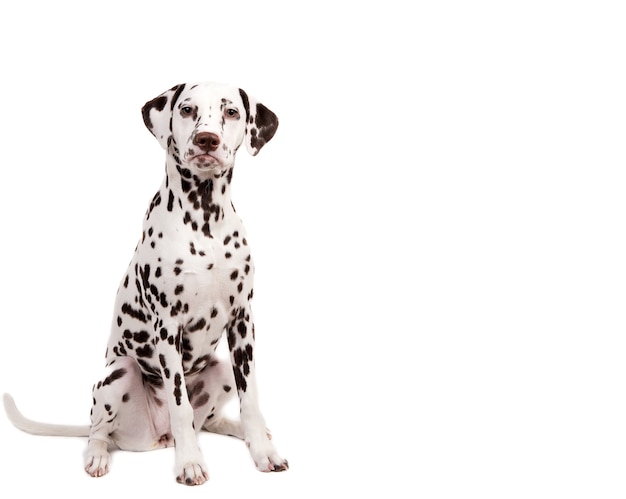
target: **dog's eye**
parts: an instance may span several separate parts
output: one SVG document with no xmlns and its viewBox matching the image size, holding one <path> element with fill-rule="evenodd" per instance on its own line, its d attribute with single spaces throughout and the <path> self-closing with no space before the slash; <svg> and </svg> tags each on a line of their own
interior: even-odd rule
<svg viewBox="0 0 626 499">
<path fill-rule="evenodd" d="M 181 115 L 184 117 L 190 116 L 193 112 L 193 111 L 192 107 L 188 106 L 185 106 L 181 108 Z"/>
<path fill-rule="evenodd" d="M 229 118 L 236 119 L 240 118 L 239 117 L 239 113 L 237 109 L 233 108 L 229 108 L 225 110 L 225 116 Z"/>
</svg>

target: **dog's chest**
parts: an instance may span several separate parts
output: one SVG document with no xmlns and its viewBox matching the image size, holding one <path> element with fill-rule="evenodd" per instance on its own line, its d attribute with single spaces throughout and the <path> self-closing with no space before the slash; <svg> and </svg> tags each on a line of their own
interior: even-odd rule
<svg viewBox="0 0 626 499">
<path fill-rule="evenodd" d="M 216 347 L 222 333 L 232 319 L 233 310 L 252 297 L 253 275 L 252 261 L 248 245 L 241 226 L 231 225 L 229 231 L 215 231 L 212 238 L 197 235 L 180 229 L 176 238 L 169 241 L 165 238 L 162 250 L 157 253 L 157 267 L 160 271 L 168 299 L 167 306 L 162 312 L 169 320 L 174 320 L 179 323 L 182 334 L 182 360 L 186 371 L 191 372 L 202 367 Z"/>
<path fill-rule="evenodd" d="M 252 286 L 253 266 L 250 251 L 243 226 L 237 216 L 233 216 L 224 220 L 219 226 L 213 226 L 210 236 L 206 236 L 200 231 L 194 230 L 191 224 L 172 223 L 169 217 L 158 218 L 144 231 L 148 237 L 143 239 L 138 250 L 139 259 L 154 268 L 153 280 L 160 281 L 161 287 L 173 304 L 170 313 L 196 314 L 205 313 L 207 307 L 220 305 L 228 307 L 241 300 L 242 293 Z"/>
<path fill-rule="evenodd" d="M 134 354 L 145 359 L 147 372 L 158 371 L 149 344 L 157 345 L 161 340 L 180 345 L 185 372 L 200 370 L 208 362 L 225 328 L 229 326 L 238 310 L 246 306 L 253 293 L 253 263 L 244 228 L 229 199 L 217 194 L 226 191 L 223 184 L 215 183 L 211 192 L 199 188 L 184 195 L 172 195 L 166 184 L 155 197 L 144 219 L 143 234 L 117 296 L 117 316 L 114 322 L 109 351 L 114 355 Z"/>
<path fill-rule="evenodd" d="M 170 295 L 186 300 L 192 310 L 208 303 L 226 302 L 230 305 L 232 295 L 235 299 L 252 278 L 252 264 L 250 252 L 241 248 L 247 245 L 247 241 L 236 230 L 227 235 L 219 234 L 212 238 L 191 238 L 183 242 L 178 241 L 166 251 L 158 255 L 158 261 L 161 271 L 166 277 Z"/>
</svg>

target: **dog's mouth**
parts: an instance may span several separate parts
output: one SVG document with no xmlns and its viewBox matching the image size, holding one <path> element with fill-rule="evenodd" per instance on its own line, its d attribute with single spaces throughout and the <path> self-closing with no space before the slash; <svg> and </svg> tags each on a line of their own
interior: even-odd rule
<svg viewBox="0 0 626 499">
<path fill-rule="evenodd" d="M 221 167 L 222 165 L 220 160 L 210 154 L 205 153 L 201 153 L 190 157 L 186 160 L 190 163 L 193 163 L 197 168 L 202 169 L 213 169 Z"/>
</svg>

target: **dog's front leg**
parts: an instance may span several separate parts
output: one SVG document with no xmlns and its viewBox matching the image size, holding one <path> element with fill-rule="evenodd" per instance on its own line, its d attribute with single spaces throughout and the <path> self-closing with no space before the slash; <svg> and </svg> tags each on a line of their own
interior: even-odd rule
<svg viewBox="0 0 626 499">
<path fill-rule="evenodd" d="M 234 318 L 228 326 L 228 342 L 240 403 L 241 424 L 245 442 L 249 449 L 253 460 L 258 470 L 265 472 L 276 471 L 283 471 L 288 469 L 288 462 L 279 455 L 271 441 L 271 435 L 266 427 L 259 405 L 254 360 L 254 334 L 250 306 L 241 308 L 234 313 Z"/>
<path fill-rule="evenodd" d="M 197 440 L 197 436 L 194 428 L 194 412 L 189 400 L 183 371 L 181 354 L 179 353 L 180 337 L 178 325 L 174 325 L 160 331 L 159 337 L 165 339 L 157 343 L 157 350 L 170 416 L 171 430 L 175 443 L 175 469 L 177 482 L 189 485 L 198 485 L 204 483 L 208 478 L 207 469 Z"/>
</svg>

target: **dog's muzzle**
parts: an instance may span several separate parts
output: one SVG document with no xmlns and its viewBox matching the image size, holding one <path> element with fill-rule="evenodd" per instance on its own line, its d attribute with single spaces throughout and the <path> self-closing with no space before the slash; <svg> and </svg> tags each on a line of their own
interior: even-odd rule
<svg viewBox="0 0 626 499">
<path fill-rule="evenodd" d="M 201 169 L 216 169 L 223 166 L 220 158 L 217 152 L 221 142 L 220 138 L 217 134 L 210 132 L 198 132 L 192 139 L 192 146 L 188 151 L 186 155 L 186 161 L 194 164 Z"/>
</svg>

